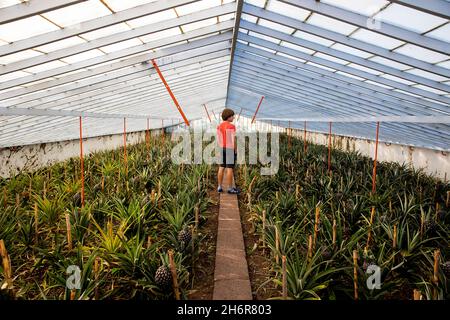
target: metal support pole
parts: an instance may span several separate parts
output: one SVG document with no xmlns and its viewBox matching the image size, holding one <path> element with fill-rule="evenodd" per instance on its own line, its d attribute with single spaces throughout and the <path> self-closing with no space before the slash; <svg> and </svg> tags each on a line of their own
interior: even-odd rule
<svg viewBox="0 0 450 320">
<path fill-rule="evenodd" d="M 332 123 L 330 120 L 329 125 L 329 138 L 328 155 L 328 171 L 330 174 L 331 170 L 331 145 L 332 137 L 331 139 L 332 131 Z"/>
<path fill-rule="evenodd" d="M 186 125 L 189 126 L 190 124 L 183 111 L 177 100 L 169 86 L 161 72 L 155 60 L 153 58 L 151 61 L 160 78 L 167 90 L 170 96 L 175 104 L 183 119 Z"/>
<path fill-rule="evenodd" d="M 203 104 L 205 110 L 207 115 L 210 122 L 211 124 L 212 121 L 206 106 L 206 104 Z"/>
<path fill-rule="evenodd" d="M 375 150 L 374 165 L 373 169 L 372 186 L 372 194 L 375 194 L 376 188 L 376 178 L 377 160 L 378 152 L 379 134 L 379 130 L 380 122 L 377 122 L 376 133 L 376 139 Z"/>
<path fill-rule="evenodd" d="M 256 110 L 254 115 L 252 119 L 252 124 L 254 123 L 256 116 L 259 110 L 261 104 L 264 98 L 264 96 L 262 96 L 259 102 Z"/>
<path fill-rule="evenodd" d="M 85 199 L 85 186 L 84 169 L 84 165 L 83 146 L 82 127 L 82 118 L 80 115 L 79 119 L 79 123 L 80 143 L 80 156 L 81 176 L 81 199 L 82 207 L 84 207 Z"/>
<path fill-rule="evenodd" d="M 125 171 L 127 177 L 128 175 L 128 168 L 127 157 L 126 140 L 126 118 L 124 118 L 123 127 L 123 131 L 124 149 L 124 157 Z"/>
</svg>

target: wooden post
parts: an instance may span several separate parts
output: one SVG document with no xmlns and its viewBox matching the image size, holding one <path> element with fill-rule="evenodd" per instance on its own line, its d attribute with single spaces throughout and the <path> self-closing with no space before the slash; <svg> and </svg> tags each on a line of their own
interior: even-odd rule
<svg viewBox="0 0 450 320">
<path fill-rule="evenodd" d="M 277 266 L 279 263 L 279 234 L 278 227 L 279 226 L 275 225 L 275 241 L 276 251 L 275 255 L 276 254 L 275 258 Z"/>
<path fill-rule="evenodd" d="M 438 249 L 434 251 L 434 259 L 433 278 L 433 282 L 435 285 L 437 287 L 439 282 L 438 271 L 439 273 L 439 264 L 440 250 Z M 438 292 L 437 288 L 436 288 L 434 288 L 434 299 L 438 299 Z"/>
<path fill-rule="evenodd" d="M 39 226 L 38 227 L 39 222 L 38 211 L 38 206 L 36 202 L 34 205 L 34 211 L 35 229 L 35 242 L 36 246 L 38 244 L 38 240 Z"/>
<path fill-rule="evenodd" d="M 395 224 L 393 228 L 393 249 L 396 249 L 397 247 L 397 224 Z"/>
<path fill-rule="evenodd" d="M 173 251 L 172 249 L 168 251 L 170 267 L 172 276 L 173 286 L 175 296 L 176 300 L 180 300 L 180 295 L 178 283 L 176 267 L 173 256 Z"/>
<path fill-rule="evenodd" d="M 306 121 L 304 121 L 304 151 L 306 154 L 307 148 L 306 133 Z"/>
<path fill-rule="evenodd" d="M 307 255 L 308 259 L 311 259 L 312 257 L 312 253 L 313 239 L 311 233 L 308 238 L 308 251 Z"/>
<path fill-rule="evenodd" d="M 299 186 L 300 185 L 296 184 L 295 194 L 296 200 L 298 200 L 300 192 Z"/>
<path fill-rule="evenodd" d="M 450 203 L 450 191 L 447 191 L 446 203 L 446 207 L 448 208 Z"/>
<path fill-rule="evenodd" d="M 333 219 L 332 236 L 332 242 L 334 248 L 336 244 L 337 232 L 336 219 Z"/>
<path fill-rule="evenodd" d="M 265 235 L 266 219 L 266 210 L 263 210 L 262 213 L 262 245 L 264 249 L 265 247 Z"/>
<path fill-rule="evenodd" d="M 366 247 L 366 249 L 367 251 L 370 245 L 371 237 L 371 230 L 375 213 L 375 208 L 376 207 L 372 206 L 370 219 L 369 226 L 368 237 Z"/>
<path fill-rule="evenodd" d="M 195 217 L 195 230 L 198 230 L 199 222 L 199 208 L 197 205 L 194 209 Z"/>
<path fill-rule="evenodd" d="M 414 289 L 413 294 L 413 299 L 416 300 L 422 300 L 422 298 L 421 291 L 420 291 L 416 289 Z"/>
<path fill-rule="evenodd" d="M 152 244 L 152 239 L 151 235 L 148 235 L 147 240 L 147 248 L 151 248 L 150 247 Z"/>
<path fill-rule="evenodd" d="M 421 218 L 420 231 L 420 235 L 423 236 L 424 230 L 425 218 L 423 213 L 421 213 Z"/>
<path fill-rule="evenodd" d="M 317 205 L 316 207 L 315 212 L 315 218 L 314 233 L 313 246 L 313 250 L 315 250 L 318 234 L 319 230 L 320 216 L 320 209 Z"/>
<path fill-rule="evenodd" d="M 372 194 L 375 194 L 376 190 L 376 175 L 378 150 L 379 134 L 379 130 L 380 124 L 381 123 L 377 122 L 376 133 L 376 137 L 375 152 L 373 169 L 372 182 Z"/>
<path fill-rule="evenodd" d="M 354 274 L 354 299 L 357 300 L 358 300 L 358 282 L 357 284 L 358 278 L 358 254 L 357 250 L 354 250 L 353 253 Z"/>
<path fill-rule="evenodd" d="M 85 195 L 85 187 L 84 168 L 84 164 L 83 145 L 82 122 L 82 118 L 80 115 L 79 120 L 79 128 L 80 148 L 80 160 L 81 180 L 81 201 L 82 207 L 84 207 Z M 45 190 L 45 185 L 44 188 L 44 194 L 46 189 Z"/>
<path fill-rule="evenodd" d="M 282 296 L 285 301 L 287 298 L 287 280 L 286 263 L 286 257 L 284 254 L 282 257 Z"/>
<path fill-rule="evenodd" d="M 95 290 L 94 293 L 94 299 L 96 300 L 100 299 L 97 297 L 99 296 L 98 287 L 99 289 L 98 282 L 99 274 L 101 263 L 101 258 L 97 257 L 96 256 L 94 263 L 94 276 L 96 284 Z"/>
<path fill-rule="evenodd" d="M 72 241 L 71 228 L 70 217 L 68 213 L 65 214 L 66 226 L 67 234 L 68 250 L 71 251 L 72 249 Z"/>
<path fill-rule="evenodd" d="M 2 263 L 4 272 L 4 277 L 6 281 L 8 289 L 12 289 L 12 277 L 11 262 L 3 239 L 1 239 L 0 242 L 0 255 L 2 259 Z"/>
</svg>

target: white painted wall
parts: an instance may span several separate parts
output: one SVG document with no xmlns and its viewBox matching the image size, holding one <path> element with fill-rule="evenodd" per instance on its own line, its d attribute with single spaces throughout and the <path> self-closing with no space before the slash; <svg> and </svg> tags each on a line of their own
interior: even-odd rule
<svg viewBox="0 0 450 320">
<path fill-rule="evenodd" d="M 45 143 L 0 149 L 0 177 L 7 177 L 13 176 L 22 171 L 32 171 L 49 165 L 58 162 L 66 160 L 72 157 L 79 157 L 80 153 L 80 149 L 79 140 L 70 140 L 58 142 Z M 123 134 L 116 134 L 114 135 L 109 135 L 83 139 L 83 150 L 85 155 L 98 151 L 111 150 L 123 146 Z M 131 132 L 127 133 L 127 144 L 134 144 L 145 141 L 145 131 Z M 160 130 L 151 130 L 152 136 L 160 133 Z"/>
<path fill-rule="evenodd" d="M 427 173 L 431 175 L 442 179 L 446 179 L 450 178 L 450 154 L 435 150 L 423 148 L 406 146 L 397 144 L 388 144 L 381 142 L 378 147 L 378 161 L 382 161 L 395 162 L 409 165 L 416 169 L 422 168 Z M 374 158 L 375 150 L 375 141 L 344 136 L 332 135 L 332 147 L 345 151 L 357 151 L 366 156 Z M 322 145 L 328 145 L 328 135 L 321 133 L 307 132 L 307 141 Z M 304 130 L 293 130 L 293 136 L 303 139 L 304 135 Z"/>
<path fill-rule="evenodd" d="M 51 143 L 47 143 L 0 149 L 0 176 L 7 177 L 16 174 L 21 171 L 34 170 L 56 162 L 79 156 L 79 140 L 74 140 Z M 436 150 L 393 144 L 380 143 L 378 150 L 378 161 L 405 163 L 417 169 L 422 168 L 429 174 L 444 179 L 450 178 L 450 155 Z M 333 147 L 346 151 L 358 151 L 363 155 L 373 158 L 375 150 L 375 141 L 334 135 L 332 139 Z M 123 136 L 119 134 L 84 139 L 83 145 L 85 155 L 96 151 L 110 150 L 123 146 Z M 317 144 L 328 145 L 328 135 L 321 133 L 307 132 L 307 140 Z M 132 144 L 145 141 L 145 131 L 127 133 L 127 143 Z M 293 136 L 303 139 L 303 130 L 292 130 Z M 242 122 L 239 126 L 243 126 L 242 130 L 249 129 L 253 126 Z M 270 129 L 268 124 L 261 124 L 260 129 Z M 159 131 L 152 131 L 152 135 L 159 134 Z M 279 127 L 272 127 L 278 131 Z"/>
</svg>

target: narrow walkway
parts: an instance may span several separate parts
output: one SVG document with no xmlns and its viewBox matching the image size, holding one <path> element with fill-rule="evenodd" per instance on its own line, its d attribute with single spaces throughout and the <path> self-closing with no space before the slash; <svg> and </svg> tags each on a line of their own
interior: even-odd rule
<svg viewBox="0 0 450 320">
<path fill-rule="evenodd" d="M 252 295 L 245 250 L 238 203 L 237 196 L 224 193 L 220 197 L 220 205 L 218 221 L 218 229 L 215 266 L 213 300 L 252 300 Z"/>
</svg>

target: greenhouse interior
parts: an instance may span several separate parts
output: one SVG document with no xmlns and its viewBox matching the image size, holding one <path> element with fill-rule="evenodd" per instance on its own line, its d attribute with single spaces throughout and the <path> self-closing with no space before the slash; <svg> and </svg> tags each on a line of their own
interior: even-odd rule
<svg viewBox="0 0 450 320">
<path fill-rule="evenodd" d="M 266 300 L 450 300 L 450 0 L 0 0 L 0 307 L 7 300 Z M 254 315 L 262 311 L 251 304 L 241 312 Z"/>
</svg>

